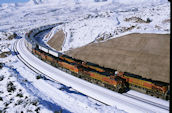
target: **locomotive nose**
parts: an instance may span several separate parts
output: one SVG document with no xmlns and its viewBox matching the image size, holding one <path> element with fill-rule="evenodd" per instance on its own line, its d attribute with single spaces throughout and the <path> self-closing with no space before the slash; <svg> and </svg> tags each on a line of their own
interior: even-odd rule
<svg viewBox="0 0 172 113">
<path fill-rule="evenodd" d="M 129 84 L 130 83 L 126 82 L 124 83 L 125 91 L 125 92 L 129 91 Z"/>
<path fill-rule="evenodd" d="M 121 93 L 126 93 L 129 89 L 125 86 L 124 86 L 120 88 L 118 92 Z"/>
</svg>

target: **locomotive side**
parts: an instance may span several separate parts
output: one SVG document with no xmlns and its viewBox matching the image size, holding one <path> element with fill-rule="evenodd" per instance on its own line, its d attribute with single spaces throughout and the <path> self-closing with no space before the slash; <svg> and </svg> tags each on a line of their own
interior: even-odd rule
<svg viewBox="0 0 172 113">
<path fill-rule="evenodd" d="M 85 67 L 78 62 L 74 61 L 73 62 L 69 62 L 69 60 L 65 60 L 62 54 L 60 57 L 56 57 L 52 55 L 47 54 L 46 52 L 41 50 L 37 48 L 33 48 L 33 54 L 34 54 L 42 60 L 45 61 L 50 64 L 56 67 L 73 75 L 77 77 L 88 81 L 95 84 L 105 87 L 117 92 L 121 93 L 126 92 L 128 88 L 127 87 L 125 79 L 124 79 L 121 77 L 112 75 L 112 74 L 100 72 L 95 70 L 88 67 Z"/>
<path fill-rule="evenodd" d="M 168 83 L 160 82 L 162 81 L 157 81 L 149 79 L 143 78 L 141 76 L 133 74 L 126 72 L 118 72 L 118 70 L 116 74 L 119 76 L 120 76 L 125 79 L 128 84 L 129 82 L 129 88 L 132 89 L 142 92 L 146 94 L 153 95 L 151 96 L 156 96 L 156 97 L 164 99 L 169 100 L 169 96 L 168 92 L 169 90 L 169 86 L 168 88 L 169 84 Z"/>
</svg>

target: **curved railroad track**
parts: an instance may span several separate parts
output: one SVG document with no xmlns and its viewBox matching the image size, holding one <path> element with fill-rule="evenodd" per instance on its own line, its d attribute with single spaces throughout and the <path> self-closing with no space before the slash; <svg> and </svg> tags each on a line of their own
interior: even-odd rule
<svg viewBox="0 0 172 113">
<path fill-rule="evenodd" d="M 27 61 L 25 60 L 19 52 L 17 48 L 17 44 L 19 44 L 20 46 L 20 48 L 22 48 L 21 45 L 20 45 L 21 41 L 20 43 L 21 39 L 20 41 L 16 41 L 13 47 L 14 51 L 15 51 L 18 58 L 29 68 L 33 71 L 37 73 L 45 75 L 49 78 L 55 81 L 60 82 L 58 81 L 52 77 L 48 75 L 47 75 L 39 70 L 37 69 L 33 66 Z M 145 103 L 149 105 L 153 106 L 157 108 L 162 109 L 165 111 L 169 112 L 169 107 L 167 106 L 162 105 L 148 100 L 138 97 L 134 96 L 131 94 L 126 93 L 122 95 L 125 96 L 125 97 L 134 99 L 140 102 Z M 110 105 L 112 104 L 108 104 L 89 95 L 86 95 L 89 97 L 99 101 L 105 104 Z M 79 92 L 81 91 L 78 91 L 78 90 L 74 88 L 76 90 Z M 23 42 L 24 44 L 24 41 Z"/>
<path fill-rule="evenodd" d="M 50 76 L 43 73 L 42 72 L 31 65 L 19 54 L 17 53 L 19 53 L 16 47 L 18 41 L 17 41 L 14 43 L 13 50 L 19 60 L 27 67 L 34 72 L 38 74 L 44 75 L 48 78 L 56 82 L 60 83 L 60 82 Z M 88 97 L 93 99 L 97 101 L 106 105 L 107 105 L 107 104 L 93 98 L 89 96 Z M 75 90 L 75 89 L 74 88 L 74 90 Z M 77 91 L 77 90 L 76 89 L 76 91 Z M 79 91 L 78 90 L 78 92 L 79 92 Z M 81 93 L 81 92 L 80 91 L 80 93 Z"/>
</svg>

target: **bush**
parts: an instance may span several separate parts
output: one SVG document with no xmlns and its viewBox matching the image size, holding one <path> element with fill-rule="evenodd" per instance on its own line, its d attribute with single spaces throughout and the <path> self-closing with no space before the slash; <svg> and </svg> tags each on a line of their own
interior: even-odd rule
<svg viewBox="0 0 172 113">
<path fill-rule="evenodd" d="M 3 67 L 3 63 L 0 63 L 0 69 L 4 68 Z"/>
<path fill-rule="evenodd" d="M 15 96 L 19 97 L 23 97 L 23 94 L 21 93 L 17 93 L 17 95 Z"/>
<path fill-rule="evenodd" d="M 0 101 L 3 101 L 3 99 L 4 98 L 0 97 Z"/>
<path fill-rule="evenodd" d="M 14 33 L 8 37 L 8 40 L 11 40 L 17 37 L 17 35 L 18 34 Z"/>
<path fill-rule="evenodd" d="M 39 113 L 40 109 L 40 107 L 38 107 L 35 109 L 36 113 Z"/>
<path fill-rule="evenodd" d="M 45 78 L 40 74 L 36 76 L 36 79 L 40 79 Z"/>
<path fill-rule="evenodd" d="M 149 23 L 153 21 L 149 18 L 147 18 L 146 22 Z"/>
<path fill-rule="evenodd" d="M 7 91 L 9 92 L 13 92 L 17 89 L 16 88 L 12 82 L 10 82 L 12 81 L 8 82 L 7 87 Z"/>
<path fill-rule="evenodd" d="M 0 80 L 1 82 L 4 78 L 3 74 L 1 77 L 0 75 Z"/>
<path fill-rule="evenodd" d="M 4 104 L 6 108 L 10 103 L 8 102 L 6 102 Z"/>
<path fill-rule="evenodd" d="M 23 102 L 23 100 L 18 100 L 16 104 L 15 102 L 15 105 L 21 105 Z"/>
<path fill-rule="evenodd" d="M 39 74 L 38 76 L 37 74 L 36 79 L 41 79 L 42 78 Z"/>
<path fill-rule="evenodd" d="M 37 100 L 33 100 L 32 102 L 31 100 L 31 104 L 35 106 L 39 105 L 38 104 L 38 101 Z"/>
</svg>

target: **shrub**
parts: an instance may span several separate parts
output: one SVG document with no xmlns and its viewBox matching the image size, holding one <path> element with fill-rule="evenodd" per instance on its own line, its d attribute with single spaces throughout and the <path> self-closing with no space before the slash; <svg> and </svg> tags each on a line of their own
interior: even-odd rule
<svg viewBox="0 0 172 113">
<path fill-rule="evenodd" d="M 4 98 L 0 97 L 0 101 L 3 101 L 3 99 Z"/>
<path fill-rule="evenodd" d="M 0 69 L 4 68 L 3 67 L 3 63 L 0 63 Z"/>
<path fill-rule="evenodd" d="M 38 101 L 37 100 L 33 100 L 31 103 L 32 105 L 37 106 L 38 105 Z"/>
<path fill-rule="evenodd" d="M 14 33 L 8 37 L 8 40 L 11 40 L 17 37 L 17 35 L 18 34 Z"/>
<path fill-rule="evenodd" d="M 149 18 L 147 18 L 146 22 L 149 23 L 153 21 Z"/>
<path fill-rule="evenodd" d="M 6 102 L 4 104 L 6 108 L 10 103 L 8 102 Z"/>
<path fill-rule="evenodd" d="M 36 113 L 39 113 L 40 109 L 40 107 L 38 107 L 35 109 Z"/>
<path fill-rule="evenodd" d="M 1 82 L 4 78 L 3 74 L 1 77 L 0 75 L 0 80 Z"/>
<path fill-rule="evenodd" d="M 23 94 L 21 93 L 17 93 L 17 95 L 15 96 L 19 97 L 23 97 Z"/>
<path fill-rule="evenodd" d="M 18 100 L 16 104 L 14 105 L 21 105 L 23 102 L 23 100 Z"/>
<path fill-rule="evenodd" d="M 36 76 L 36 79 L 44 79 L 46 78 L 42 75 L 40 74 Z"/>
<path fill-rule="evenodd" d="M 41 79 L 42 78 L 41 75 L 37 75 L 36 78 L 37 79 Z"/>
<path fill-rule="evenodd" d="M 12 81 L 8 82 L 7 87 L 7 91 L 9 92 L 13 92 L 17 89 L 16 88 L 12 82 L 10 82 Z"/>
</svg>

